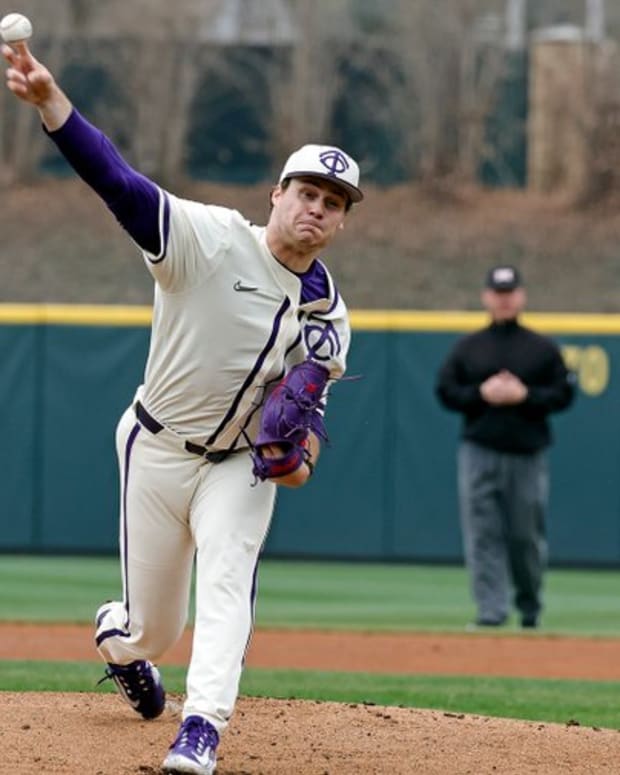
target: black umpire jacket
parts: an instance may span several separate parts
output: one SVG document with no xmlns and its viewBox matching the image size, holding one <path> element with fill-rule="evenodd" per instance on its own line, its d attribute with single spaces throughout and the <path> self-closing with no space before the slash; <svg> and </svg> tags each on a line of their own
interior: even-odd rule
<svg viewBox="0 0 620 775">
<path fill-rule="evenodd" d="M 500 323 L 494 323 L 459 340 L 440 369 L 436 389 L 437 396 L 445 407 L 462 413 L 464 417 L 462 437 L 498 451 L 517 453 L 532 453 L 549 445 L 553 439 L 547 418 L 548 413 L 566 409 L 573 400 L 575 392 L 575 377 L 567 370 L 558 347 L 552 340 L 524 327 L 516 320 Z M 528 396 L 522 404 L 508 406 L 492 406 L 485 402 L 480 393 L 480 384 L 502 369 L 510 370 L 528 387 Z"/>
</svg>

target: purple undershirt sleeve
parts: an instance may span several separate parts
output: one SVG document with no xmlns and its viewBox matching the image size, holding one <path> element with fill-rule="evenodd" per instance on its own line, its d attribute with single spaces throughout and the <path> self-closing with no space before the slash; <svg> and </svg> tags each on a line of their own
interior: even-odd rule
<svg viewBox="0 0 620 775">
<path fill-rule="evenodd" d="M 135 171 L 121 156 L 110 140 L 99 130 L 91 124 L 74 108 L 68 119 L 60 129 L 47 133 L 76 172 L 103 200 L 122 226 L 142 249 L 160 258 L 164 256 L 169 224 L 169 199 L 152 181 Z M 160 196 L 164 197 L 162 218 L 160 223 Z"/>
</svg>

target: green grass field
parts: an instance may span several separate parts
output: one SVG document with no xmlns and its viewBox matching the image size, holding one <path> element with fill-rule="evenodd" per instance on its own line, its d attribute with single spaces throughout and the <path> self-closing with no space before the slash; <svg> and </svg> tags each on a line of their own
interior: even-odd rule
<svg viewBox="0 0 620 775">
<path fill-rule="evenodd" d="M 261 567 L 256 625 L 262 627 L 459 632 L 473 616 L 465 570 L 453 567 L 264 561 Z M 584 725 L 620 728 L 620 682 L 538 680 L 503 678 L 376 675 L 255 669 L 245 671 L 241 691 L 254 696 L 293 697 L 442 709 L 448 711 L 566 723 L 573 719 Z M 118 562 L 111 558 L 81 558 L 1 556 L 0 561 L 0 621 L 90 622 L 99 602 L 120 594 Z M 620 656 L 620 572 L 611 571 L 552 570 L 547 575 L 544 626 L 540 633 L 576 636 L 601 636 L 617 638 Z M 91 691 L 101 674 L 100 663 L 0 662 L 0 690 L 25 691 L 63 690 Z M 165 676 L 169 691 L 183 691 L 184 670 L 166 667 Z M 497 633 L 497 637 L 518 631 L 514 624 Z"/>
<path fill-rule="evenodd" d="M 264 561 L 260 569 L 257 620 L 258 627 L 316 627 L 332 629 L 441 631 L 461 631 L 475 613 L 469 597 L 467 575 L 461 567 Z M 43 557 L 8 556 L 0 556 L 0 621 L 42 621 L 91 622 L 96 608 L 101 601 L 120 596 L 120 575 L 118 562 L 115 558 Z M 546 633 L 620 637 L 620 571 L 551 570 L 546 579 L 544 628 Z"/>
</svg>

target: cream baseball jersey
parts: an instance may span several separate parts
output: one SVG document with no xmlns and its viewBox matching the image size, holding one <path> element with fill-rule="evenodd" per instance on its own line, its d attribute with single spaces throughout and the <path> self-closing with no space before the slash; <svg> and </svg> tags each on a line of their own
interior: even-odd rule
<svg viewBox="0 0 620 775">
<path fill-rule="evenodd" d="M 297 275 L 279 263 L 266 246 L 264 228 L 252 224 L 235 210 L 181 199 L 166 192 L 129 166 L 105 136 L 74 110 L 64 126 L 50 135 L 75 170 L 102 198 L 139 247 L 156 282 L 151 340 L 144 382 L 136 396 L 157 421 L 186 440 L 218 451 L 241 445 L 244 431 L 252 439 L 257 429 L 257 412 L 266 391 L 291 366 L 309 356 L 326 366 L 332 379 L 340 377 L 345 371 L 350 332 L 346 308 L 324 264 L 317 259 L 306 274 Z"/>
<path fill-rule="evenodd" d="M 161 255 L 144 254 L 156 282 L 151 345 L 140 398 L 151 414 L 176 433 L 213 449 L 229 449 L 245 428 L 252 439 L 256 429 L 256 410 L 264 398 L 264 389 L 283 376 L 287 365 L 300 362 L 309 354 L 328 368 L 332 379 L 344 374 L 350 334 L 346 308 L 325 266 L 320 261 L 305 275 L 296 275 L 277 261 L 266 244 L 265 229 L 251 224 L 237 211 L 176 198 L 162 191 L 166 206 L 159 209 L 163 214 L 169 207 L 169 227 Z"/>
</svg>

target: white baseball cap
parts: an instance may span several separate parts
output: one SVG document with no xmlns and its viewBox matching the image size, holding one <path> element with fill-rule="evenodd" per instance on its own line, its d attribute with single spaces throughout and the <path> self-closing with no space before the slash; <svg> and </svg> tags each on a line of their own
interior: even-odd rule
<svg viewBox="0 0 620 775">
<path fill-rule="evenodd" d="M 354 204 L 363 200 L 363 194 L 359 187 L 359 166 L 352 158 L 340 149 L 334 146 L 310 144 L 303 146 L 289 156 L 284 166 L 279 179 L 280 183 L 286 179 L 296 177 L 308 176 L 324 178 L 342 187 Z"/>
</svg>

